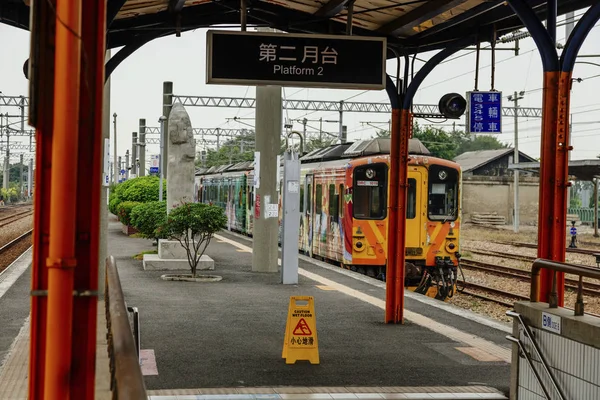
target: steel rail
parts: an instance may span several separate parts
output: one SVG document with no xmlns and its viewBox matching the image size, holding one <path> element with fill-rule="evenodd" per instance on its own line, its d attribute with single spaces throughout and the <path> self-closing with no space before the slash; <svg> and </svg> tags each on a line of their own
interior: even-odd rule
<svg viewBox="0 0 600 400">
<path fill-rule="evenodd" d="M 538 245 L 534 243 L 520 242 L 496 241 L 492 241 L 494 243 L 513 246 L 518 247 L 532 248 L 537 249 Z M 600 253 L 600 251 L 598 250 L 579 248 L 570 248 L 566 247 L 567 252 L 582 254 L 588 255 L 592 255 L 596 253 Z M 566 240 L 564 245 L 566 246 Z"/>
<path fill-rule="evenodd" d="M 6 244 L 1 247 L 0 248 L 0 254 L 2 254 L 10 248 L 17 244 L 19 242 L 26 238 L 26 237 L 31 235 L 33 231 L 33 229 L 31 229 L 18 237 L 12 240 Z"/>
<path fill-rule="evenodd" d="M 135 341 L 132 333 L 127 310 L 116 264 L 114 257 L 110 256 L 106 261 L 106 269 L 105 302 L 108 331 L 108 347 L 110 363 L 111 387 L 113 394 L 113 400 L 147 400 L 147 395 L 145 385 L 139 362 Z"/>
<path fill-rule="evenodd" d="M 11 223 L 19 220 L 33 214 L 33 210 L 26 210 L 28 211 L 24 211 L 0 218 L 0 227 L 2 227 Z"/>
</svg>

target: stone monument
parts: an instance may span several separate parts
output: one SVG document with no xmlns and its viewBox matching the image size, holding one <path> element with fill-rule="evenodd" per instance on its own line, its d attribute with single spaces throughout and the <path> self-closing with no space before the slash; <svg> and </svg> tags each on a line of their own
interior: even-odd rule
<svg viewBox="0 0 600 400">
<path fill-rule="evenodd" d="M 171 110 L 168 121 L 168 134 L 169 146 L 167 176 L 167 213 L 174 208 L 179 206 L 183 202 L 194 202 L 195 166 L 195 141 L 189 116 L 181 103 L 175 103 Z M 189 266 L 186 251 L 178 241 L 160 239 L 158 243 L 158 254 L 144 254 L 143 259 L 144 270 L 189 270 Z M 214 261 L 204 253 L 200 260 L 196 270 L 214 270 Z"/>
<path fill-rule="evenodd" d="M 168 147 L 167 188 L 167 212 L 178 206 L 183 202 L 193 202 L 194 197 L 195 167 L 195 148 L 196 146 L 191 123 L 189 116 L 184 107 L 181 103 L 175 103 L 172 107 L 168 121 Z"/>
</svg>

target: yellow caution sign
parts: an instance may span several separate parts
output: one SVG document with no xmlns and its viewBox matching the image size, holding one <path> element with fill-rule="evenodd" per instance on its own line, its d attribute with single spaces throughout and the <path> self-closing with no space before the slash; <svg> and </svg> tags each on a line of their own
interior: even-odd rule
<svg viewBox="0 0 600 400">
<path fill-rule="evenodd" d="M 316 318 L 314 304 L 314 298 L 311 296 L 291 296 L 289 303 L 282 358 L 286 359 L 286 364 L 293 364 L 299 360 L 308 360 L 312 364 L 319 364 L 319 360 L 318 343 L 316 325 Z"/>
</svg>

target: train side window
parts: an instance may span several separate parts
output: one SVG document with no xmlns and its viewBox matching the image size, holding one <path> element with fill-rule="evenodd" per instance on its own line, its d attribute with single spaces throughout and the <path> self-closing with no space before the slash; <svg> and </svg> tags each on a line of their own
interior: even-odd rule
<svg viewBox="0 0 600 400">
<path fill-rule="evenodd" d="M 321 214 L 322 212 L 322 185 L 317 183 L 316 187 L 315 202 L 316 202 L 315 213 L 317 214 Z"/>
<path fill-rule="evenodd" d="M 345 185 L 341 184 L 339 186 L 339 214 L 341 218 L 343 218 L 344 212 L 344 186 Z"/>
<path fill-rule="evenodd" d="M 329 216 L 334 218 L 337 219 L 339 215 L 339 195 L 336 195 L 335 190 L 336 189 L 334 184 L 330 184 L 329 187 L 329 195 L 328 199 L 329 205 Z"/>
<path fill-rule="evenodd" d="M 355 168 L 353 174 L 353 216 L 357 219 L 383 219 L 386 217 L 387 199 L 387 165 L 382 163 L 360 166 Z"/>
<path fill-rule="evenodd" d="M 411 219 L 415 218 L 416 214 L 416 180 L 412 178 L 408 178 L 408 188 L 407 209 L 406 218 Z"/>
</svg>

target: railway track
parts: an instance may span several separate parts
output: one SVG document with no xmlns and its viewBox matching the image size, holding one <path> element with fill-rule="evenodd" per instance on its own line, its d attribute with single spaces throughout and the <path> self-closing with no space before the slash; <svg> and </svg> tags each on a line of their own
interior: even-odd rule
<svg viewBox="0 0 600 400">
<path fill-rule="evenodd" d="M 521 242 L 497 241 L 491 241 L 494 243 L 513 246 L 517 247 L 532 248 L 537 248 L 537 244 L 533 243 Z M 568 248 L 567 246 L 566 251 L 568 252 L 589 255 L 593 255 L 600 252 L 600 250 L 593 249 L 577 248 Z"/>
<path fill-rule="evenodd" d="M 23 247 L 25 242 L 28 246 L 27 247 L 31 246 L 31 239 L 33 228 L 20 236 L 14 239 L 0 248 L 0 272 L 7 268 L 20 254 L 19 249 Z M 17 255 L 15 258 L 15 254 L 12 254 L 16 248 L 17 250 Z"/>
<path fill-rule="evenodd" d="M 1 217 L 0 218 L 0 228 L 18 220 L 25 218 L 34 214 L 32 209 L 27 209 L 29 210 L 25 210 L 17 212 L 7 216 Z"/>
<path fill-rule="evenodd" d="M 518 279 L 527 282 L 531 282 L 530 271 L 524 270 L 517 268 L 497 265 L 471 260 L 463 259 L 461 265 L 463 268 L 495 274 L 499 276 Z M 595 296 L 600 296 L 600 284 L 583 281 L 583 294 Z M 575 279 L 565 278 L 565 285 L 566 287 L 576 291 L 578 286 L 578 281 Z"/>
</svg>

